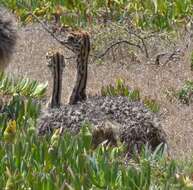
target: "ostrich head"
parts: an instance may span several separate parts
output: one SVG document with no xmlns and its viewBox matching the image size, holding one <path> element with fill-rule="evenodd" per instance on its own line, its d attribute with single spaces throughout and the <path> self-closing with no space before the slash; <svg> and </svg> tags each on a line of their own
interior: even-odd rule
<svg viewBox="0 0 193 190">
<path fill-rule="evenodd" d="M 72 32 L 68 34 L 66 42 L 67 46 L 75 53 L 83 53 L 82 51 L 83 49 L 88 51 L 89 54 L 90 48 L 90 38 L 88 33 L 86 32 Z"/>
</svg>

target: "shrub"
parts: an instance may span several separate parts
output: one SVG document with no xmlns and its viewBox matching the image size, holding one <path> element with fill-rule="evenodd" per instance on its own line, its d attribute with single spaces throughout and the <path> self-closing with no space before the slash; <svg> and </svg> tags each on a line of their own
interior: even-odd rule
<svg viewBox="0 0 193 190">
<path fill-rule="evenodd" d="M 52 136 L 39 137 L 36 133 L 36 120 L 39 115 L 40 108 L 38 102 L 33 100 L 30 96 L 24 99 L 17 93 L 6 107 L 4 112 L 0 116 L 0 158 L 1 162 L 0 167 L 0 182 L 2 189 L 12 189 L 16 190 L 33 189 L 44 189 L 48 190 L 59 189 L 74 189 L 78 190 L 85 189 L 91 190 L 108 189 L 134 190 L 165 189 L 191 189 L 193 185 L 193 181 L 191 180 L 192 164 L 188 167 L 190 172 L 185 174 L 185 165 L 183 168 L 178 162 L 167 159 L 161 150 L 161 145 L 157 148 L 153 154 L 146 148 L 141 154 L 128 161 L 123 156 L 124 146 L 113 147 L 105 145 L 104 142 L 93 150 L 91 129 L 89 124 L 85 124 L 81 129 L 80 133 L 75 136 L 66 132 L 61 136 L 60 131 L 56 130 Z M 119 88 L 121 92 L 124 89 L 119 80 Z"/>
<path fill-rule="evenodd" d="M 125 84 L 124 80 L 120 79 L 117 79 L 115 85 L 111 85 L 103 86 L 101 90 L 101 95 L 104 96 L 126 96 L 128 97 L 130 101 L 140 101 L 140 91 L 138 89 L 130 90 L 129 87 Z M 159 112 L 160 110 L 160 106 L 156 101 L 156 100 L 149 98 L 146 97 L 144 100 L 142 100 L 145 106 L 151 111 L 155 113 Z"/>
<path fill-rule="evenodd" d="M 39 99 L 45 96 L 46 89 L 47 87 L 47 83 L 45 84 L 39 84 L 37 81 L 28 79 L 29 78 L 20 78 L 12 77 L 8 76 L 3 73 L 0 73 L 0 92 L 3 94 L 8 94 L 12 96 L 18 94 L 18 95 L 28 97 L 35 98 Z"/>
<path fill-rule="evenodd" d="M 116 79 L 115 85 L 111 85 L 103 86 L 101 90 L 101 95 L 104 96 L 126 96 L 130 99 L 128 100 L 135 101 L 139 101 L 140 99 L 140 93 L 138 89 L 130 90 L 128 86 L 125 84 L 124 80 L 120 79 L 118 79 L 117 81 Z"/>
<path fill-rule="evenodd" d="M 190 104 L 192 102 L 193 94 L 193 81 L 187 80 L 184 85 L 176 94 L 177 98 L 183 103 L 186 104 Z"/>
<path fill-rule="evenodd" d="M 160 106 L 156 101 L 156 100 L 146 97 L 143 101 L 144 105 L 150 110 L 155 113 L 159 112 L 160 110 Z"/>
</svg>

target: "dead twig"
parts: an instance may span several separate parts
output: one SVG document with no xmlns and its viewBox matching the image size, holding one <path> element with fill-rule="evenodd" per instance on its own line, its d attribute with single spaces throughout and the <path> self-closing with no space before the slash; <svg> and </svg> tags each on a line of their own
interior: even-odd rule
<svg viewBox="0 0 193 190">
<path fill-rule="evenodd" d="M 125 27 L 120 27 L 122 28 L 129 34 L 134 36 L 141 41 L 143 48 L 143 50 L 145 53 L 146 58 L 149 58 L 149 54 L 147 46 L 145 40 L 145 38 L 144 38 L 131 29 L 130 31 L 130 29 Z"/>
<path fill-rule="evenodd" d="M 161 53 L 160 55 L 159 53 L 156 57 L 155 61 L 155 65 L 159 66 L 160 64 L 160 58 L 165 57 L 163 56 L 167 55 L 167 53 Z"/>
<path fill-rule="evenodd" d="M 170 53 L 168 58 L 165 62 L 164 65 L 165 65 L 170 61 L 171 61 L 175 58 L 179 57 L 180 55 L 180 50 L 178 49 L 176 50 L 175 50 L 171 53 Z"/>
<path fill-rule="evenodd" d="M 71 50 L 72 52 L 72 49 L 66 45 L 66 41 L 61 40 L 54 34 L 55 33 L 51 31 L 46 24 L 42 22 L 39 18 L 40 17 L 38 17 L 29 10 L 31 10 L 29 6 L 25 3 L 24 2 L 20 3 L 22 2 L 17 2 L 17 5 L 20 6 L 28 11 L 28 15 L 30 15 L 36 19 L 39 24 L 41 24 L 41 25 L 43 28 L 45 30 L 57 41 L 62 45 Z"/>
<path fill-rule="evenodd" d="M 165 65 L 170 61 L 171 61 L 176 58 L 179 58 L 181 50 L 180 52 L 180 49 L 176 49 L 172 52 L 170 53 L 166 52 L 168 53 L 161 53 L 157 55 L 156 56 L 155 60 L 155 64 L 159 66 L 160 64 L 160 59 L 164 57 L 165 56 L 167 56 L 167 58 L 163 64 L 164 65 Z"/>
<path fill-rule="evenodd" d="M 128 41 L 129 40 L 122 40 L 118 41 L 110 45 L 104 52 L 97 56 L 95 56 L 96 59 L 100 59 L 106 55 L 111 49 L 117 45 L 122 44 L 120 43 L 124 43 L 138 48 L 142 51 L 143 51 L 140 45 L 136 44 L 133 43 Z"/>
<path fill-rule="evenodd" d="M 40 23 L 44 30 L 45 30 L 57 41 L 62 45 L 66 47 L 67 48 L 72 51 L 72 47 L 71 49 L 68 45 L 67 47 L 67 42 L 65 40 L 61 40 L 49 29 L 47 25 L 40 20 L 37 16 L 30 12 L 29 15 L 33 16 L 38 22 L 39 23 Z"/>
<path fill-rule="evenodd" d="M 138 38 L 141 42 L 144 48 L 146 58 L 149 58 L 149 55 L 147 46 L 144 38 L 134 32 L 127 29 L 126 29 L 128 33 L 132 34 L 133 35 Z"/>
</svg>

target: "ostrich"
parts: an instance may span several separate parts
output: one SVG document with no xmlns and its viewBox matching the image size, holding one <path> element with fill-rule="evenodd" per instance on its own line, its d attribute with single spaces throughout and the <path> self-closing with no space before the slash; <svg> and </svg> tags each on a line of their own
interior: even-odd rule
<svg viewBox="0 0 193 190">
<path fill-rule="evenodd" d="M 165 134 L 156 115 L 147 110 L 141 102 L 129 102 L 128 97 L 110 97 L 96 96 L 87 98 L 86 94 L 86 90 L 88 66 L 88 60 L 90 49 L 90 38 L 87 32 L 81 32 L 71 32 L 64 43 L 77 55 L 77 73 L 75 85 L 69 100 L 69 104 L 61 106 L 59 109 L 49 110 L 51 111 L 40 118 L 38 123 L 39 127 L 38 130 L 39 134 L 43 134 L 55 128 L 63 128 L 69 130 L 73 133 L 78 133 L 85 120 L 91 123 L 95 126 L 93 133 L 93 139 L 98 139 L 98 142 L 94 142 L 95 146 L 103 140 L 107 140 L 116 144 L 117 136 L 119 137 L 119 140 L 127 144 L 128 152 L 132 152 L 133 150 L 140 151 L 143 145 L 148 144 L 153 151 L 160 143 L 166 144 Z"/>
<path fill-rule="evenodd" d="M 16 31 L 6 10 L 0 7 L 0 73 L 3 72 L 8 65 L 9 63 L 9 61 L 13 53 L 13 51 L 15 47 L 17 36 Z M 0 113 L 3 108 L 4 101 L 0 96 Z"/>
<path fill-rule="evenodd" d="M 4 71 L 5 69 L 8 65 L 15 46 L 17 37 L 15 28 L 14 28 L 10 18 L 8 15 L 8 14 L 4 9 L 0 7 L 0 71 Z"/>
<path fill-rule="evenodd" d="M 61 106 L 61 99 L 62 81 L 62 76 L 64 68 L 65 68 L 64 57 L 61 53 L 55 50 L 50 50 L 52 51 L 48 51 L 46 55 L 47 62 L 47 66 L 48 66 L 52 74 L 53 81 L 52 86 L 52 94 L 50 99 L 47 105 L 49 109 L 50 108 L 57 108 Z"/>
</svg>

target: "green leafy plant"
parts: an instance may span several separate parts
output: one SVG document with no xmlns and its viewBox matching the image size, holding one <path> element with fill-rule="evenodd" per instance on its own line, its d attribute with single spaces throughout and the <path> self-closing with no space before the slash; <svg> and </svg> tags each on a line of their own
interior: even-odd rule
<svg viewBox="0 0 193 190">
<path fill-rule="evenodd" d="M 138 89 L 130 90 L 128 86 L 125 84 L 124 80 L 121 79 L 117 79 L 115 85 L 111 85 L 103 86 L 101 90 L 101 95 L 104 96 L 124 96 L 128 97 L 130 101 L 140 101 L 140 91 Z M 160 110 L 160 106 L 157 102 L 156 100 L 149 98 L 146 97 L 146 98 L 142 100 L 142 101 L 147 108 L 151 111 L 155 113 L 159 112 Z"/>
<path fill-rule="evenodd" d="M 8 96 L 9 101 L 6 102 L 1 109 L 0 120 L 0 130 L 2 134 L 5 130 L 8 122 L 11 120 L 15 121 L 17 124 L 17 126 L 22 126 L 23 129 L 29 125 L 29 121 L 33 123 L 33 124 L 35 128 L 36 119 L 38 118 L 40 111 L 41 106 L 39 100 L 36 100 L 44 97 L 46 90 L 47 84 L 40 84 L 36 81 L 21 78 L 17 79 L 13 77 L 9 77 L 2 73 L 0 75 L 0 86 L 1 98 L 4 98 L 4 96 Z"/>
<path fill-rule="evenodd" d="M 106 145 L 104 141 L 94 149 L 92 145 L 92 133 L 90 123 L 85 123 L 82 127 L 79 134 L 74 135 L 65 130 L 62 136 L 58 128 L 52 135 L 42 136 L 37 136 L 36 131 L 36 122 L 40 112 L 40 104 L 29 95 L 25 99 L 20 96 L 20 90 L 6 106 L 3 113 L 0 116 L 0 184 L 3 189 L 12 189 L 16 190 L 33 189 L 44 189 L 48 190 L 59 189 L 74 189 L 78 190 L 85 189 L 91 190 L 108 189 L 136 190 L 163 189 L 183 189 L 192 188 L 193 182 L 190 177 L 192 169 L 188 166 L 190 173 L 185 173 L 185 167 L 176 161 L 168 159 L 165 155 L 161 145 L 152 154 L 147 148 L 140 155 L 136 155 L 132 159 L 128 160 L 123 157 L 125 153 L 122 145 L 115 147 Z M 123 81 L 119 80 L 115 91 L 125 92 L 127 88 L 123 85 Z"/>
<path fill-rule="evenodd" d="M 1 4 L 10 9 L 24 22 L 33 20 L 28 15 L 29 11 L 33 12 L 37 16 L 49 19 L 56 13 L 59 6 L 62 7 L 62 12 L 61 19 L 63 24 L 67 24 L 72 26 L 87 26 L 93 23 L 101 22 L 105 24 L 108 20 L 122 22 L 122 23 L 129 18 L 133 26 L 136 26 L 142 28 L 150 28 L 156 30 L 168 29 L 172 29 L 172 26 L 177 25 L 187 24 L 190 19 L 188 18 L 192 16 L 192 1 L 190 0 L 183 1 L 177 0 L 172 1 L 166 0 L 161 1 L 155 0 L 143 0 L 145 1 L 133 0 L 132 2 L 125 0 L 117 1 L 119 0 L 110 0 L 106 1 L 96 0 L 91 1 L 81 0 L 64 0 L 60 1 L 54 0 L 53 1 L 45 0 L 0 0 L 0 4 Z"/>
<path fill-rule="evenodd" d="M 157 102 L 156 100 L 146 97 L 143 101 L 144 105 L 150 110 L 155 113 L 159 112 L 160 110 L 160 106 Z"/>
<path fill-rule="evenodd" d="M 39 99 L 45 96 L 46 89 L 47 87 L 47 83 L 45 84 L 39 84 L 37 81 L 24 78 L 20 78 L 10 77 L 4 74 L 5 73 L 0 73 L 0 91 L 2 94 L 9 95 L 13 95 L 17 94 L 21 96 L 35 98 Z"/>
<path fill-rule="evenodd" d="M 192 102 L 193 92 L 193 81 L 187 80 L 184 85 L 176 94 L 177 97 L 182 103 L 186 104 L 190 104 Z"/>
<path fill-rule="evenodd" d="M 124 80 L 120 79 L 118 79 L 117 81 L 116 79 L 115 85 L 111 85 L 103 86 L 101 90 L 101 95 L 104 96 L 126 96 L 132 101 L 139 101 L 140 99 L 140 93 L 138 89 L 130 90 L 128 86 L 125 84 Z"/>
<path fill-rule="evenodd" d="M 89 125 L 84 125 L 78 135 L 74 136 L 67 132 L 65 132 L 62 136 L 58 133 L 53 134 L 53 136 L 38 138 L 34 131 L 33 131 L 28 128 L 22 129 L 18 125 L 14 144 L 8 144 L 1 139 L 0 160 L 1 160 L 0 171 L 0 181 L 3 188 L 10 188 L 18 190 L 27 189 L 46 189 L 48 190 L 64 188 L 69 189 L 112 189 L 135 190 L 142 189 L 147 190 L 156 187 L 163 190 L 166 186 L 170 189 L 174 189 L 185 188 L 189 185 L 190 186 L 192 182 L 189 176 L 184 174 L 183 171 L 178 163 L 172 160 L 168 160 L 159 150 L 159 146 L 152 155 L 147 149 L 141 155 L 128 161 L 125 166 L 124 159 L 120 159 L 122 152 L 122 148 L 116 147 L 105 146 L 101 143 L 94 151 L 90 142 L 92 137 Z M 54 151 L 49 151 L 50 147 L 54 144 Z M 187 184 L 187 179 L 189 180 Z"/>
</svg>

